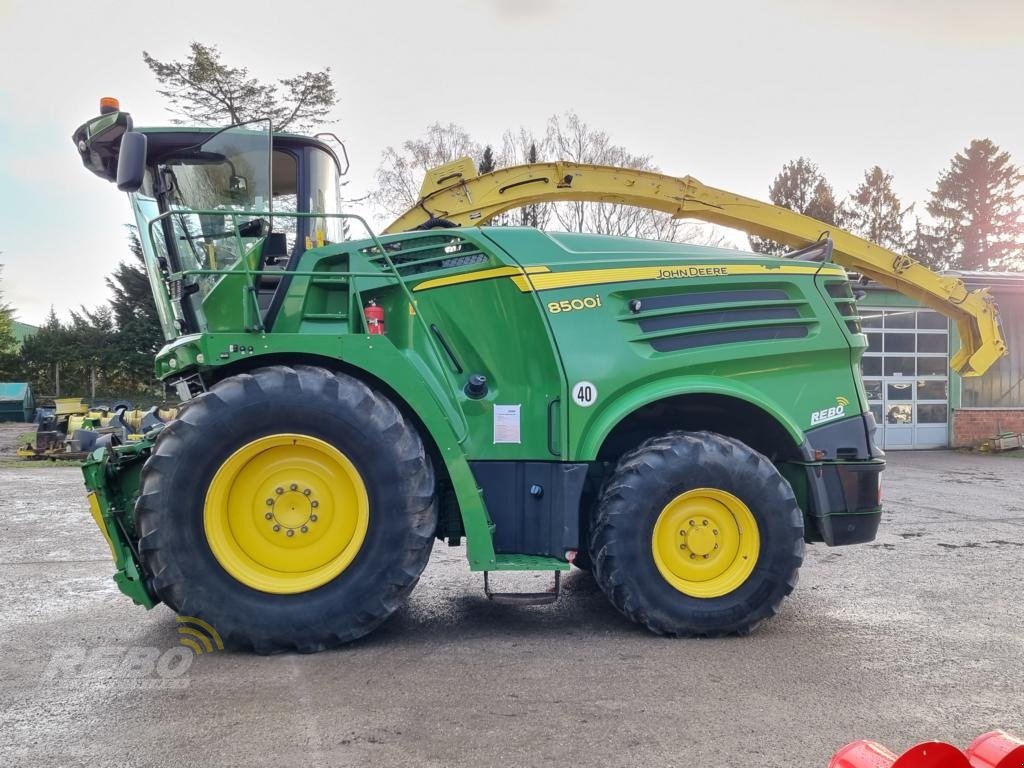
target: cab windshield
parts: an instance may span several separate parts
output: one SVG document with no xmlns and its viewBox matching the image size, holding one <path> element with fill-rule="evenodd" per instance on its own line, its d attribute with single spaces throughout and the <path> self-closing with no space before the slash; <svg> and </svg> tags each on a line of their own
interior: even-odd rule
<svg viewBox="0 0 1024 768">
<path fill-rule="evenodd" d="M 171 217 L 173 233 L 183 269 L 214 270 L 222 271 L 233 268 L 268 232 L 271 200 L 271 136 L 268 123 L 262 122 L 234 127 L 221 131 L 199 146 L 176 153 L 164 159 L 157 169 L 167 189 L 166 199 L 169 210 L 180 212 Z M 208 276 L 198 282 L 206 288 L 211 281 Z"/>
</svg>

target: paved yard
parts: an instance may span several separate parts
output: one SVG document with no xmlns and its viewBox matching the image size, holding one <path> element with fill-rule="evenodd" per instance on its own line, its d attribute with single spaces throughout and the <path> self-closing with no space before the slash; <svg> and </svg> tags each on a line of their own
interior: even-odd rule
<svg viewBox="0 0 1024 768">
<path fill-rule="evenodd" d="M 444 766 L 775 766 L 824 768 L 833 749 L 854 738 L 870 736 L 900 750 L 916 740 L 940 738 L 962 744 L 992 726 L 1024 732 L 1024 459 L 931 452 L 889 455 L 882 534 L 874 544 L 842 549 L 811 546 L 798 588 L 778 616 L 745 639 L 669 640 L 652 636 L 618 616 L 584 572 L 570 574 L 563 599 L 555 606 L 527 608 L 487 603 L 479 577 L 468 572 L 462 550 L 439 546 L 409 604 L 372 636 L 346 649 L 312 656 L 259 657 L 226 652 L 189 656 L 179 645 L 173 613 L 162 606 L 148 613 L 121 597 L 113 584 L 105 545 L 87 515 L 78 468 L 0 464 L 5 524 L 0 541 L 0 764 L 6 766 L 105 765 Z M 129 653 L 139 660 L 134 679 L 122 664 Z M 92 660 L 93 677 L 81 677 L 83 656 Z"/>
</svg>

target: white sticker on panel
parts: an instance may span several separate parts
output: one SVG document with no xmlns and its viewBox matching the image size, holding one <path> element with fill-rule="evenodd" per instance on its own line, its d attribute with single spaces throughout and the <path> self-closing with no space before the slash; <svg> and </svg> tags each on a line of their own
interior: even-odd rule
<svg viewBox="0 0 1024 768">
<path fill-rule="evenodd" d="M 493 444 L 521 444 L 521 439 L 521 405 L 499 405 L 495 404 L 493 415 Z"/>
</svg>

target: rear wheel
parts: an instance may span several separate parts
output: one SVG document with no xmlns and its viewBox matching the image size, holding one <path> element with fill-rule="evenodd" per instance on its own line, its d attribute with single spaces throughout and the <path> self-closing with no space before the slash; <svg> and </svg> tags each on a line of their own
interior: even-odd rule
<svg viewBox="0 0 1024 768">
<path fill-rule="evenodd" d="M 592 531 L 591 548 L 598 583 L 614 605 L 628 617 L 662 635 L 717 635 L 749 632 L 758 622 L 774 614 L 796 583 L 804 552 L 803 517 L 790 486 L 767 458 L 737 440 L 710 432 L 674 432 L 647 441 L 622 457 L 602 493 Z"/>
<path fill-rule="evenodd" d="M 356 639 L 382 623 L 412 590 L 430 555 L 436 523 L 433 472 L 418 434 L 391 402 L 356 379 L 319 368 L 277 366 L 228 378 L 191 402 L 161 434 L 143 470 L 136 510 L 142 559 L 158 595 L 179 613 L 207 621 L 229 645 L 266 653 L 283 650 L 315 651 Z"/>
</svg>

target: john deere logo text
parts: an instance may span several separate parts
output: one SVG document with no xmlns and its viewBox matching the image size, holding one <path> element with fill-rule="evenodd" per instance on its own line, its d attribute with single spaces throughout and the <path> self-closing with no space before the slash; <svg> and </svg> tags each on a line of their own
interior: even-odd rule
<svg viewBox="0 0 1024 768">
<path fill-rule="evenodd" d="M 700 267 L 694 266 L 692 267 L 665 269 L 660 269 L 656 279 L 671 279 L 692 277 L 715 276 L 723 276 L 728 275 L 728 267 Z"/>
</svg>

